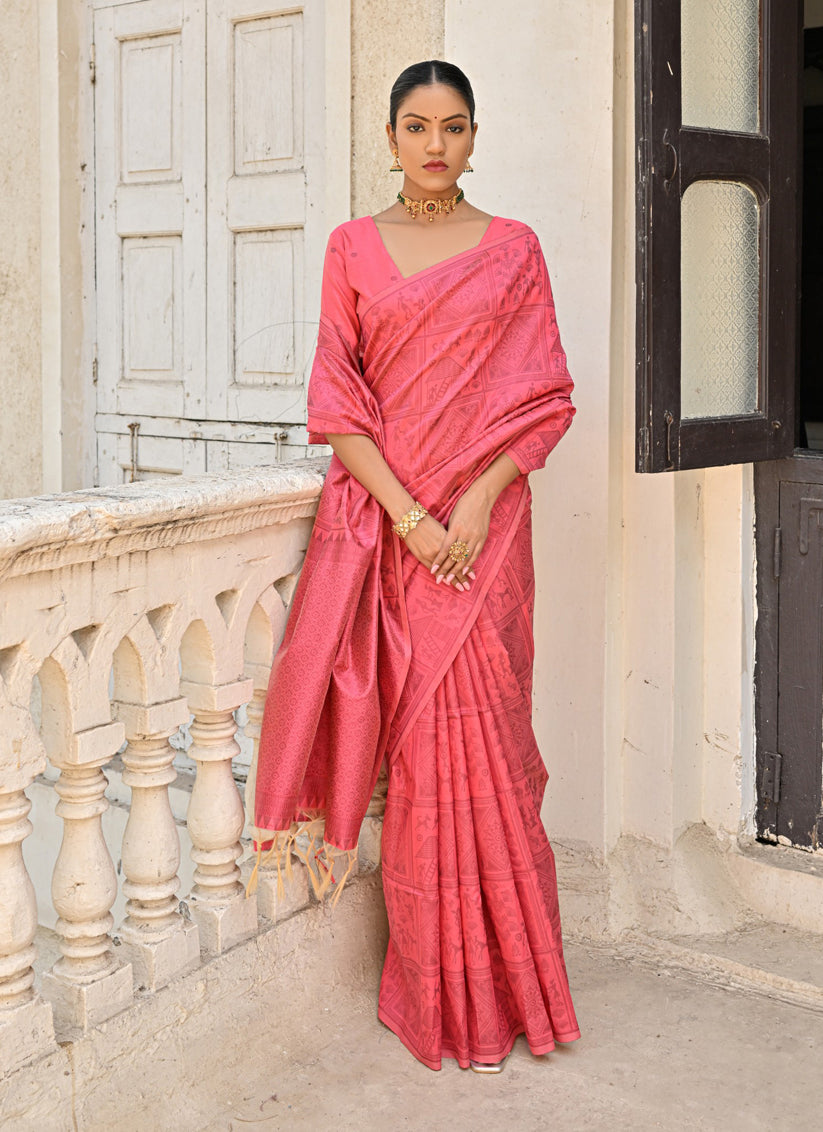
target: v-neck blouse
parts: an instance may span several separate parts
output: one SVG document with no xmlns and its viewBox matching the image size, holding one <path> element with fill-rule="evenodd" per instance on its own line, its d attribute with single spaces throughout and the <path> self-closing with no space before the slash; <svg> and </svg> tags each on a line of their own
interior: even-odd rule
<svg viewBox="0 0 823 1132">
<path fill-rule="evenodd" d="M 371 215 L 342 223 L 330 235 L 327 254 L 341 255 L 343 263 L 343 275 L 352 292 L 356 313 L 359 319 L 378 297 L 390 291 L 401 291 L 408 287 L 413 290 L 416 285 L 442 270 L 453 270 L 455 266 L 484 252 L 498 239 L 509 237 L 529 228 L 522 222 L 494 216 L 477 245 L 446 258 L 407 277 L 403 276 L 392 259 L 382 239 L 377 225 Z M 336 274 L 339 280 L 340 266 L 339 259 Z"/>
<path fill-rule="evenodd" d="M 434 270 L 442 265 L 449 264 L 463 256 L 480 249 L 483 245 L 490 230 L 498 218 L 493 215 L 479 241 L 471 247 L 447 257 L 407 275 L 402 274 L 387 247 L 374 217 L 365 218 L 372 221 L 377 237 L 387 260 L 392 269 L 392 274 L 398 276 L 404 281 L 411 281 L 417 276 Z"/>
</svg>

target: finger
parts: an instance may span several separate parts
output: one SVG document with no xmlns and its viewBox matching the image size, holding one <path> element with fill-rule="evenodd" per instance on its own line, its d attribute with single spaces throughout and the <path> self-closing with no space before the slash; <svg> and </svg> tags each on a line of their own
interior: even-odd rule
<svg viewBox="0 0 823 1132">
<path fill-rule="evenodd" d="M 458 553 L 456 558 L 450 558 L 456 573 L 463 577 L 468 576 L 470 565 L 477 556 L 477 552 L 474 547 L 474 540 L 465 537 L 458 540 L 463 543 L 466 550 L 465 556 Z"/>
<path fill-rule="evenodd" d="M 474 576 L 472 568 L 484 546 L 485 539 L 481 539 L 476 544 L 470 554 L 461 567 L 461 572 L 463 575 Z"/>
<path fill-rule="evenodd" d="M 447 572 L 453 569 L 463 573 L 463 564 L 468 561 L 471 556 L 474 540 L 472 536 L 466 533 L 456 530 L 447 532 L 446 540 L 444 540 L 447 556 L 444 563 L 441 564 L 439 568 L 441 573 Z M 452 558 L 449 552 L 451 548 L 456 542 L 461 542 L 469 548 L 469 555 L 466 559 L 458 558 L 459 559 Z"/>
<path fill-rule="evenodd" d="M 463 577 L 453 573 L 450 573 L 447 577 L 452 579 L 450 583 L 451 586 L 460 592 L 469 591 L 471 587 L 471 583 L 467 577 Z"/>
<path fill-rule="evenodd" d="M 442 576 L 452 561 L 448 556 L 448 550 L 454 539 L 449 538 L 448 532 L 446 532 L 439 548 L 433 560 L 431 571 L 432 574 L 438 574 Z"/>
</svg>

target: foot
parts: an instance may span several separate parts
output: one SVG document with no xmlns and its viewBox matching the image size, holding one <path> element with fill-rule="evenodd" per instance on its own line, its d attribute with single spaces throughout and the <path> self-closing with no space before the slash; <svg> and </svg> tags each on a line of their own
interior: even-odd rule
<svg viewBox="0 0 823 1132">
<path fill-rule="evenodd" d="M 503 1071 L 506 1061 L 506 1057 L 497 1063 L 486 1063 L 470 1060 L 470 1067 L 472 1071 L 479 1073 L 495 1074 Z"/>
</svg>

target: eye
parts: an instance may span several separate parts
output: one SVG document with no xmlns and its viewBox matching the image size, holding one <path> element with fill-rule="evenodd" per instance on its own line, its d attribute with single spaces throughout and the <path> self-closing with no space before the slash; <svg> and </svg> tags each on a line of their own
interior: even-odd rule
<svg viewBox="0 0 823 1132">
<path fill-rule="evenodd" d="M 409 123 L 406 128 L 410 132 L 419 132 L 423 130 L 422 124 L 418 123 Z"/>
<path fill-rule="evenodd" d="M 464 132 L 464 128 L 460 125 L 453 125 L 448 127 L 449 132 L 453 132 L 458 134 Z"/>
</svg>

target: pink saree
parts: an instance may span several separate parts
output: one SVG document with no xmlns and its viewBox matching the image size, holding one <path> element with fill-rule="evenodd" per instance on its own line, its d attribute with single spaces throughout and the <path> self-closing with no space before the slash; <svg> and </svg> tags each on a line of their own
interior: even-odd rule
<svg viewBox="0 0 823 1132">
<path fill-rule="evenodd" d="M 579 1036 L 564 967 L 553 856 L 539 815 L 547 777 L 531 728 L 533 575 L 528 472 L 541 466 L 572 420 L 571 384 L 557 330 L 550 284 L 537 238 L 524 224 L 495 216 L 477 247 L 404 279 L 388 255 L 373 219 L 367 217 L 336 228 L 329 241 L 324 272 L 319 340 L 309 389 L 309 438 L 317 444 L 334 432 L 370 435 L 408 491 L 444 524 L 461 493 L 502 452 L 508 452 L 523 473 L 499 496 L 470 592 L 439 586 L 391 531 L 389 517 L 334 456 L 332 460 L 282 646 L 273 665 L 260 743 L 254 820 L 261 831 L 279 831 L 322 813 L 327 844 L 352 851 L 383 760 L 389 769 L 381 865 L 391 937 L 380 992 L 379 1016 L 423 1063 L 437 1070 L 443 1057 L 491 1062 L 502 1059 L 522 1032 L 537 1055 Z"/>
</svg>

